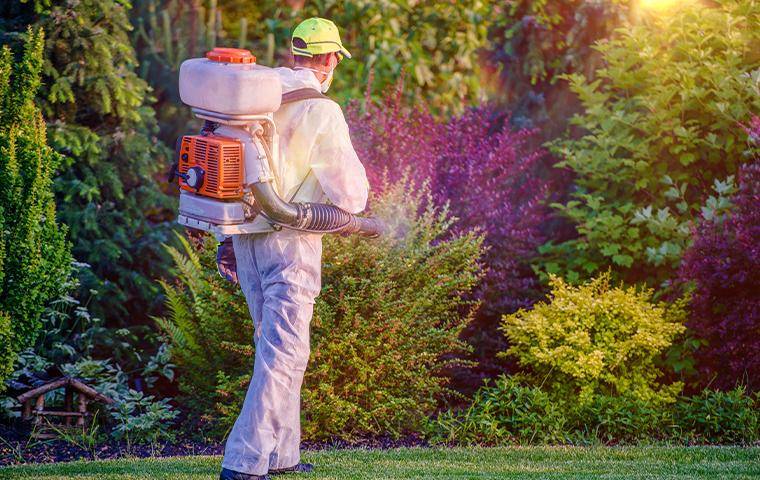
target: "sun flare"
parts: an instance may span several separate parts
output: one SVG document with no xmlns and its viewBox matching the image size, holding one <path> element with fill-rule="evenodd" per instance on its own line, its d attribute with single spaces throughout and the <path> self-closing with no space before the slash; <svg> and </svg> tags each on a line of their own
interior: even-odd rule
<svg viewBox="0 0 760 480">
<path fill-rule="evenodd" d="M 664 10 L 672 8 L 677 6 L 680 4 L 685 3 L 685 0 L 639 0 L 639 4 L 642 9 L 655 10 Z"/>
</svg>

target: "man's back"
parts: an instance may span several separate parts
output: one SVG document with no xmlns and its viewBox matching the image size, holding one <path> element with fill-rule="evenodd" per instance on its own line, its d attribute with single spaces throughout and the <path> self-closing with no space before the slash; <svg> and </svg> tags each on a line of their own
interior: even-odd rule
<svg viewBox="0 0 760 480">
<path fill-rule="evenodd" d="M 340 107 L 336 102 L 323 98 L 311 98 L 283 105 L 273 116 L 279 135 L 279 153 L 274 165 L 277 189 L 284 199 L 305 202 L 322 202 L 326 200 L 352 213 L 357 213 L 365 209 L 368 192 L 366 173 L 351 144 L 347 125 Z M 277 68 L 283 87 L 283 93 L 304 88 L 319 90 L 319 84 L 310 71 Z"/>
</svg>

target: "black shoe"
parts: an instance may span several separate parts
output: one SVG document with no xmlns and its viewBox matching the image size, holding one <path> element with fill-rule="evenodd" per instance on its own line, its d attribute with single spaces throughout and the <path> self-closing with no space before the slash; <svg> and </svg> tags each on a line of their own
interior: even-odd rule
<svg viewBox="0 0 760 480">
<path fill-rule="evenodd" d="M 262 475 L 255 475 L 238 472 L 223 468 L 220 475 L 219 480 L 271 480 L 268 474 Z"/>
<path fill-rule="evenodd" d="M 276 475 L 280 474 L 295 473 L 309 473 L 313 472 L 314 468 L 314 464 L 304 463 L 299 463 L 294 466 L 285 468 L 269 470 L 269 474 Z"/>
</svg>

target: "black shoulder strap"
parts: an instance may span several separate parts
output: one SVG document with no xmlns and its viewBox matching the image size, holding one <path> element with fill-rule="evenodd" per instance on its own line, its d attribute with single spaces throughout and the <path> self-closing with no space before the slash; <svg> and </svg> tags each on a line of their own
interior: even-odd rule
<svg viewBox="0 0 760 480">
<path fill-rule="evenodd" d="M 307 87 L 291 91 L 286 93 L 282 95 L 281 103 L 282 105 L 299 101 L 309 99 L 331 99 L 316 89 Z"/>
</svg>

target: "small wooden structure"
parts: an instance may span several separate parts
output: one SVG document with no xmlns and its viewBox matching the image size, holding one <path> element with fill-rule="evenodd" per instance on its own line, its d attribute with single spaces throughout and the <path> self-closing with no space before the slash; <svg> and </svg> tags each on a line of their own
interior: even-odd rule
<svg viewBox="0 0 760 480">
<path fill-rule="evenodd" d="M 113 400 L 101 394 L 81 381 L 75 378 L 66 376 L 46 382 L 17 396 L 17 400 L 23 405 L 22 419 L 27 420 L 33 420 L 35 427 L 33 435 L 37 438 L 53 438 L 57 436 L 54 430 L 75 428 L 84 430 L 89 423 L 89 419 L 92 415 L 88 410 L 87 406 L 90 401 L 97 401 L 107 404 L 112 404 Z M 64 405 L 62 410 L 45 410 L 45 393 L 61 388 L 65 389 L 64 396 Z M 54 421 L 55 417 L 63 420 Z M 74 406 L 76 393 L 76 409 Z"/>
</svg>

